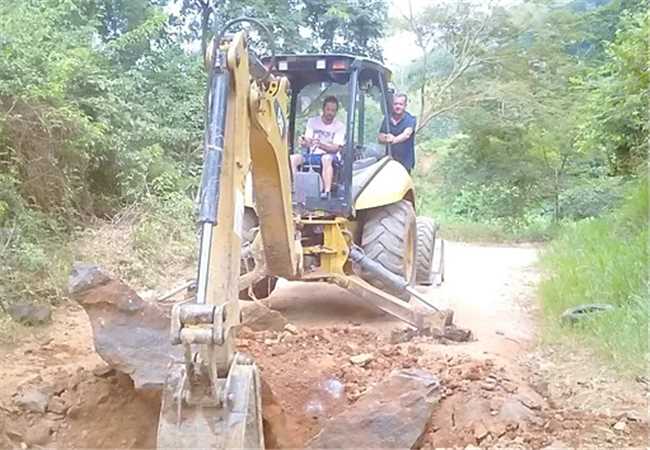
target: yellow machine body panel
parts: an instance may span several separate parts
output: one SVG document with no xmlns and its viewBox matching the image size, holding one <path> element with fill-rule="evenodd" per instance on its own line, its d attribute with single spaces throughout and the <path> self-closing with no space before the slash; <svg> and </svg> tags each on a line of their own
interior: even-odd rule
<svg viewBox="0 0 650 450">
<path fill-rule="evenodd" d="M 252 184 L 252 189 L 255 194 L 255 207 L 260 224 L 260 229 L 264 243 L 264 251 L 269 271 L 275 275 L 290 278 L 296 276 L 297 266 L 296 247 L 294 241 L 294 235 L 291 194 L 291 177 L 288 162 L 289 158 L 287 144 L 288 91 L 289 87 L 286 77 L 270 82 L 266 92 L 260 91 L 253 86 L 250 99 L 251 120 L 250 135 L 250 149 Z"/>
<path fill-rule="evenodd" d="M 354 203 L 354 207 L 357 211 L 391 204 L 399 201 L 405 198 L 412 202 L 415 200 L 415 193 L 414 184 L 409 174 L 403 166 L 398 161 L 390 160 L 378 171 L 367 185 L 363 189 Z"/>
</svg>

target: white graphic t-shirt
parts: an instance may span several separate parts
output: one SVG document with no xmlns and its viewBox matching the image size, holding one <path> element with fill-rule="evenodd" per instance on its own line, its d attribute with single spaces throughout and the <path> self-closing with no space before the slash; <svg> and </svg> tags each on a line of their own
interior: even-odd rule
<svg viewBox="0 0 650 450">
<path fill-rule="evenodd" d="M 320 116 L 319 116 L 308 119 L 305 133 L 305 137 L 311 139 L 316 138 L 325 143 L 332 143 L 341 146 L 345 144 L 345 127 L 343 123 L 336 119 L 335 119 L 329 124 L 325 124 Z M 317 149 L 313 152 L 316 154 L 325 153 L 323 149 Z"/>
</svg>

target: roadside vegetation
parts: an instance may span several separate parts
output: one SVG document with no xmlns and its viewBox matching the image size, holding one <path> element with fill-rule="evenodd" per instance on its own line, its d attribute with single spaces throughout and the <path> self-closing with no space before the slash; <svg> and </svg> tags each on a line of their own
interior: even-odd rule
<svg viewBox="0 0 650 450">
<path fill-rule="evenodd" d="M 603 217 L 584 221 L 566 227 L 560 237 L 551 243 L 541 262 L 547 276 L 540 286 L 541 294 L 550 337 L 567 334 L 579 344 L 592 345 L 617 365 L 643 374 L 647 371 L 649 346 L 648 334 L 650 307 L 650 286 L 648 282 L 648 225 L 649 209 L 648 186 L 645 181 L 631 191 L 620 209 Z M 614 306 L 613 310 L 588 314 L 572 325 L 558 321 L 564 310 L 583 304 L 608 304 Z"/>
</svg>

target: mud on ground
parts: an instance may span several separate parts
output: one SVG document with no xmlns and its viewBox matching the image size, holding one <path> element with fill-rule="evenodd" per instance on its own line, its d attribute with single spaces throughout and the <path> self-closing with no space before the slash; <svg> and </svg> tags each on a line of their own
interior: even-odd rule
<svg viewBox="0 0 650 450">
<path fill-rule="evenodd" d="M 630 383 L 587 366 L 581 355 L 567 356 L 560 351 L 535 346 L 535 248 L 492 248 L 457 244 L 448 246 L 448 282 L 444 288 L 426 292 L 438 301 L 455 306 L 457 324 L 474 329 L 475 342 L 444 345 L 432 337 L 416 337 L 406 343 L 391 343 L 390 333 L 401 325 L 365 307 L 336 288 L 292 285 L 280 289 L 269 304 L 283 313 L 297 328 L 280 332 L 242 330 L 238 342 L 240 350 L 250 352 L 285 410 L 292 444 L 298 448 L 321 429 L 326 420 L 357 401 L 368 389 L 386 377 L 394 368 L 423 367 L 441 378 L 442 396 L 423 439 L 422 448 L 471 446 L 508 448 L 579 447 L 603 448 L 646 447 L 648 442 L 647 385 Z M 85 313 L 75 305 L 57 309 L 53 324 L 12 348 L 3 348 L 0 354 L 0 447 L 101 448 L 154 448 L 159 404 L 158 393 L 134 391 L 129 377 L 110 371 L 93 351 L 91 331 Z"/>
</svg>

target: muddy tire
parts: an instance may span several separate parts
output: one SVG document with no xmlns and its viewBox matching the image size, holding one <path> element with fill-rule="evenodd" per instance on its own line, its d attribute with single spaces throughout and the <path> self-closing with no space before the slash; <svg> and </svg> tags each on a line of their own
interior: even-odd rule
<svg viewBox="0 0 650 450">
<path fill-rule="evenodd" d="M 420 285 L 424 285 L 428 286 L 434 283 L 433 266 L 435 247 L 437 232 L 439 227 L 433 220 L 427 217 L 418 217 L 416 221 L 417 227 L 417 246 L 416 269 L 416 283 Z"/>
<path fill-rule="evenodd" d="M 406 200 L 402 200 L 396 203 L 369 210 L 366 214 L 362 230 L 361 245 L 366 255 L 389 271 L 407 280 L 410 285 L 415 285 L 417 232 L 415 211 L 412 204 Z M 406 293 L 392 289 L 379 278 L 370 273 L 362 272 L 362 277 L 371 284 L 404 300 L 408 301 L 410 296 Z"/>
<path fill-rule="evenodd" d="M 239 294 L 239 299 L 244 300 L 261 300 L 267 298 L 272 293 L 276 286 L 278 277 L 268 276 L 251 286 L 252 293 L 254 298 L 250 295 L 249 289 L 241 290 Z M 257 216 L 254 210 L 250 208 L 246 208 L 244 214 L 242 226 L 242 240 L 246 243 L 252 242 L 255 237 L 256 233 L 255 229 L 258 225 L 258 221 Z M 241 260 L 240 276 L 254 269 L 254 262 L 252 258 L 247 261 Z"/>
</svg>

